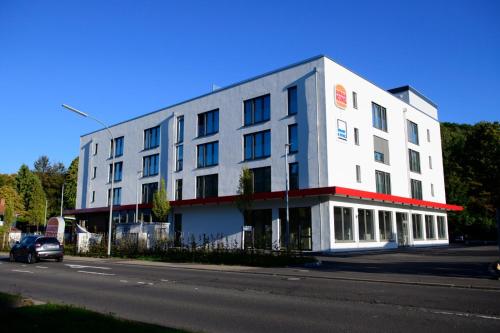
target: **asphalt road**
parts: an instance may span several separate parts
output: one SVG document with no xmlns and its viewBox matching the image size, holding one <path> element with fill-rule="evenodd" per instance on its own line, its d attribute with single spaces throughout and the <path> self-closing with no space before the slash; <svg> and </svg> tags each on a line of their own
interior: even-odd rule
<svg viewBox="0 0 500 333">
<path fill-rule="evenodd" d="M 500 332 L 500 289 L 459 288 L 392 283 L 345 280 L 314 277 L 307 269 L 294 269 L 298 276 L 292 276 L 286 270 L 269 270 L 270 274 L 265 274 L 266 270 L 216 271 L 189 268 L 142 265 L 104 260 L 85 261 L 79 260 L 66 260 L 62 263 L 48 261 L 30 265 L 2 260 L 0 264 L 0 291 L 19 294 L 38 300 L 78 305 L 105 313 L 112 313 L 125 318 L 196 331 L 217 332 L 332 332 L 336 331 L 381 332 L 399 331 L 422 332 L 469 332 L 475 330 L 483 332 Z"/>
</svg>

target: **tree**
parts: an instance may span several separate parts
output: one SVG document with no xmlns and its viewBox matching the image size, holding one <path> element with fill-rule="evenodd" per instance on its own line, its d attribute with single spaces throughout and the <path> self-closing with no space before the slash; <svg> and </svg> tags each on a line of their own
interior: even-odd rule
<svg viewBox="0 0 500 333">
<path fill-rule="evenodd" d="M 50 169 L 51 168 L 49 159 L 47 156 L 43 155 L 44 156 L 40 156 L 34 163 L 34 166 L 35 172 L 44 173 L 48 172 Z"/>
<path fill-rule="evenodd" d="M 79 160 L 77 156 L 72 162 L 65 175 L 64 201 L 64 207 L 70 209 L 75 209 L 76 199 L 77 186 L 78 170 Z"/>
<path fill-rule="evenodd" d="M 60 163 L 60 162 L 52 164 L 47 156 L 40 156 L 34 163 L 34 173 L 40 180 L 48 202 L 48 216 L 54 216 L 59 215 L 61 200 L 61 192 L 65 179 L 65 169 L 64 164 Z"/>
<path fill-rule="evenodd" d="M 248 219 L 250 216 L 248 215 L 252 209 L 253 205 L 253 178 L 252 173 L 247 167 L 243 167 L 241 171 L 238 184 L 237 193 L 236 204 L 243 217 Z"/>
<path fill-rule="evenodd" d="M 33 186 L 33 191 L 31 199 L 29 205 L 28 216 L 31 224 L 33 224 L 37 226 L 45 223 L 44 216 L 45 218 L 45 213 L 46 197 L 42 187 L 41 181 L 36 177 L 34 177 Z"/>
<path fill-rule="evenodd" d="M 5 185 L 0 187 L 0 199 L 5 199 L 5 209 L 4 220 L 6 225 L 10 226 L 15 220 L 15 214 L 24 214 L 24 207 L 22 199 L 17 192 L 12 186 Z"/>
<path fill-rule="evenodd" d="M 27 211 L 29 210 L 30 203 L 33 191 L 33 186 L 35 177 L 33 174 L 29 169 L 27 165 L 23 164 L 20 168 L 15 178 L 16 188 L 17 192 L 20 196 L 23 202 L 24 210 Z"/>
<path fill-rule="evenodd" d="M 166 222 L 170 209 L 170 204 L 167 197 L 167 191 L 166 193 L 165 182 L 162 178 L 160 184 L 160 189 L 153 194 L 153 201 L 152 210 L 153 216 L 157 222 Z"/>
<path fill-rule="evenodd" d="M 0 187 L 7 185 L 14 187 L 15 187 L 15 174 L 10 174 L 12 175 L 6 174 L 0 174 Z"/>
</svg>

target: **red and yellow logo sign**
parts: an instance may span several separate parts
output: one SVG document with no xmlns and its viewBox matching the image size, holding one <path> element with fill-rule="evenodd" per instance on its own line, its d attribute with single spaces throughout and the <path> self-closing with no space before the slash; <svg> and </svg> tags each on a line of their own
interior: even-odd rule
<svg viewBox="0 0 500 333">
<path fill-rule="evenodd" d="M 338 84 L 335 87 L 335 105 L 340 108 L 345 109 L 347 106 L 347 97 L 345 88 L 342 85 Z"/>
</svg>

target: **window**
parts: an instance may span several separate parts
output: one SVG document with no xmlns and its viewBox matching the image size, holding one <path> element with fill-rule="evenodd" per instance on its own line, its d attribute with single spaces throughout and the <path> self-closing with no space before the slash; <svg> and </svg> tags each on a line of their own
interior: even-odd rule
<svg viewBox="0 0 500 333">
<path fill-rule="evenodd" d="M 98 143 L 95 143 L 94 148 L 94 150 L 93 155 L 97 155 L 98 151 Z"/>
<path fill-rule="evenodd" d="M 387 120 L 386 109 L 383 107 L 377 104 L 372 102 L 372 121 L 373 127 L 384 131 L 387 132 Z"/>
<path fill-rule="evenodd" d="M 287 89 L 288 95 L 288 115 L 292 115 L 297 114 L 298 109 L 297 96 L 297 86 L 294 86 Z"/>
<path fill-rule="evenodd" d="M 375 234 L 373 216 L 373 210 L 362 209 L 358 209 L 358 218 L 359 240 L 362 241 L 375 241 Z"/>
<path fill-rule="evenodd" d="M 121 203 L 121 188 L 114 188 L 113 191 L 113 205 L 120 205 Z M 111 189 L 108 189 L 108 206 L 110 205 L 111 193 Z"/>
<path fill-rule="evenodd" d="M 361 169 L 360 165 L 356 165 L 356 181 L 359 183 L 361 183 Z"/>
<path fill-rule="evenodd" d="M 378 211 L 379 226 L 380 240 L 390 241 L 392 238 L 392 213 L 389 211 Z"/>
<path fill-rule="evenodd" d="M 446 229 L 445 218 L 442 216 L 437 216 L 437 220 L 438 238 L 441 239 L 446 239 Z"/>
<path fill-rule="evenodd" d="M 431 196 L 434 197 L 435 195 L 434 189 L 434 185 L 435 184 L 431 183 Z"/>
<path fill-rule="evenodd" d="M 159 154 L 155 154 L 153 155 L 145 156 L 143 159 L 143 177 L 153 176 L 158 174 L 159 164 Z"/>
<path fill-rule="evenodd" d="M 408 141 L 414 144 L 418 145 L 419 143 L 418 129 L 418 125 L 415 123 L 409 120 L 407 120 L 408 136 Z"/>
<path fill-rule="evenodd" d="M 123 155 L 123 148 L 124 142 L 124 138 L 123 136 L 115 139 L 114 140 L 114 146 L 112 140 L 111 142 L 110 157 L 114 156 L 113 155 L 113 149 L 114 151 L 115 157 L 118 157 Z"/>
<path fill-rule="evenodd" d="M 353 91 L 352 93 L 353 107 L 354 109 L 358 109 L 357 94 L 357 93 Z"/>
<path fill-rule="evenodd" d="M 95 165 L 93 168 L 92 179 L 95 179 L 97 174 L 97 168 Z"/>
<path fill-rule="evenodd" d="M 430 156 L 428 156 L 429 168 L 430 169 L 432 169 L 432 157 Z"/>
<path fill-rule="evenodd" d="M 343 140 L 347 141 L 347 124 L 345 121 L 338 119 L 337 122 L 337 134 L 338 138 Z"/>
<path fill-rule="evenodd" d="M 199 198 L 218 197 L 218 174 L 211 174 L 213 175 L 199 176 L 196 179 L 196 184 L 197 192 L 196 197 Z"/>
<path fill-rule="evenodd" d="M 269 166 L 270 167 L 265 167 L 250 169 L 251 173 L 252 173 L 253 183 L 253 191 L 254 193 L 263 192 L 270 192 L 271 190 L 271 167 Z"/>
<path fill-rule="evenodd" d="M 182 179 L 176 179 L 175 192 L 175 200 L 182 200 L 183 181 Z"/>
<path fill-rule="evenodd" d="M 141 202 L 144 204 L 147 203 L 152 203 L 153 201 L 153 197 L 154 193 L 158 191 L 158 184 L 159 183 L 155 182 L 153 183 L 142 184 L 142 200 Z"/>
<path fill-rule="evenodd" d="M 246 126 L 263 122 L 270 120 L 270 94 L 263 96 L 244 101 L 244 125 Z"/>
<path fill-rule="evenodd" d="M 198 114 L 198 137 L 201 137 L 213 134 L 218 133 L 219 129 L 219 110 L 218 109 L 203 113 Z"/>
<path fill-rule="evenodd" d="M 422 182 L 418 180 L 412 179 L 411 180 L 411 195 L 413 199 L 417 199 L 422 200 Z"/>
<path fill-rule="evenodd" d="M 95 201 L 95 191 L 92 191 L 91 199 L 91 203 L 94 203 Z"/>
<path fill-rule="evenodd" d="M 144 150 L 152 149 L 158 147 L 160 142 L 160 126 L 155 127 L 144 130 Z"/>
<path fill-rule="evenodd" d="M 122 180 L 122 176 L 123 162 L 116 162 L 114 166 L 114 172 L 115 170 L 114 177 L 114 182 L 117 182 Z M 108 181 L 111 182 L 113 175 L 113 168 L 111 163 L 109 166 L 109 172 Z"/>
<path fill-rule="evenodd" d="M 434 216 L 430 215 L 425 215 L 425 221 L 426 235 L 426 239 L 435 239 L 434 220 Z"/>
<path fill-rule="evenodd" d="M 176 146 L 176 171 L 180 171 L 183 170 L 183 145 L 180 145 Z"/>
<path fill-rule="evenodd" d="M 420 240 L 423 239 L 422 220 L 422 216 L 419 214 L 412 214 L 412 222 L 413 234 L 413 238 L 416 239 Z"/>
<path fill-rule="evenodd" d="M 374 142 L 374 157 L 375 161 L 379 162 L 390 165 L 390 160 L 389 149 L 388 140 L 386 140 L 377 136 L 373 136 Z"/>
<path fill-rule="evenodd" d="M 427 142 L 431 142 L 430 131 L 431 130 L 427 129 Z"/>
<path fill-rule="evenodd" d="M 294 162 L 296 163 L 289 163 L 289 188 L 290 190 L 299 189 L 299 166 L 298 162 Z"/>
<path fill-rule="evenodd" d="M 354 128 L 354 139 L 355 145 L 358 145 L 359 147 L 359 130 L 358 128 Z"/>
<path fill-rule="evenodd" d="M 297 124 L 293 124 L 288 126 L 288 140 L 289 148 L 288 152 L 291 153 L 296 153 L 298 150 L 298 128 Z"/>
<path fill-rule="evenodd" d="M 184 138 L 184 116 L 179 116 L 177 119 L 177 138 L 176 142 L 178 143 L 182 143 Z"/>
<path fill-rule="evenodd" d="M 419 152 L 409 149 L 409 161 L 410 171 L 414 172 L 419 173 L 421 172 L 420 163 L 420 156 Z"/>
<path fill-rule="evenodd" d="M 271 155 L 271 133 L 269 129 L 265 131 L 249 134 L 244 136 L 244 160 L 251 160 L 268 157 Z"/>
<path fill-rule="evenodd" d="M 212 142 L 198 145 L 197 148 L 197 167 L 200 168 L 205 167 L 214 166 L 218 164 L 218 141 L 214 141 L 216 142 Z"/>
<path fill-rule="evenodd" d="M 353 241 L 353 236 L 352 213 L 352 209 L 343 207 L 334 207 L 334 219 L 335 241 Z"/>
<path fill-rule="evenodd" d="M 391 194 L 391 189 L 390 174 L 388 173 L 376 170 L 375 175 L 376 173 L 376 192 L 378 193 Z"/>
</svg>

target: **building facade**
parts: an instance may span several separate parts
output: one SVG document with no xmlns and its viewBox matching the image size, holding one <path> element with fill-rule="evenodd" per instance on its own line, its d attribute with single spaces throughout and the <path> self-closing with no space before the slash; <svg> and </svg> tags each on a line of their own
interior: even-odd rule
<svg viewBox="0 0 500 333">
<path fill-rule="evenodd" d="M 80 161 L 76 209 L 66 212 L 85 222 L 90 231 L 106 231 L 111 177 L 115 179 L 114 200 L 114 223 L 132 222 L 137 220 L 152 221 L 150 212 L 152 195 L 158 188 L 160 179 L 164 179 L 173 210 L 171 216 L 171 234 L 177 242 L 198 241 L 203 237 L 221 240 L 233 246 L 241 246 L 243 229 L 253 231 L 254 247 L 279 248 L 284 243 L 286 214 L 284 197 L 288 172 L 289 178 L 289 216 L 290 246 L 305 251 L 334 251 L 448 244 L 447 210 L 461 210 L 460 206 L 446 205 L 440 133 L 436 104 L 409 86 L 386 91 L 324 56 L 319 56 L 109 127 L 115 138 L 113 145 L 106 129 L 83 135 L 80 140 Z M 249 168 L 253 176 L 254 197 L 252 211 L 244 218 L 235 203 L 239 177 L 243 167 Z M 139 201 L 139 217 L 135 216 L 136 201 Z M 111 155 L 114 151 L 115 167 L 111 167 Z"/>
</svg>

